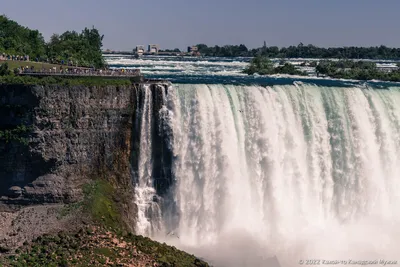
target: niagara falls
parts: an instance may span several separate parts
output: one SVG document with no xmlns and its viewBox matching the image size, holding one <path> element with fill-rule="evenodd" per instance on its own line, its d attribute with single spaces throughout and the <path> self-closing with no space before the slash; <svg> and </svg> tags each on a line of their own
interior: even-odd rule
<svg viewBox="0 0 400 267">
<path fill-rule="evenodd" d="M 9 267 L 211 267 L 400 266 L 400 38 L 398 34 L 400 0 L 271 1 L 247 0 L 190 1 L 176 0 L 128 1 L 85 0 L 81 1 L 2 1 L 0 18 L 0 266 Z"/>
<path fill-rule="evenodd" d="M 196 70 L 192 73 L 186 73 L 187 68 L 174 70 L 168 57 L 166 61 L 134 60 L 131 64 L 149 65 L 149 75 L 163 67 L 164 74 L 178 81 L 152 90 L 144 87 L 141 92 L 141 104 L 136 107 L 138 116 L 135 130 L 140 137 L 140 149 L 135 200 L 138 206 L 137 229 L 143 234 L 171 244 L 204 258 L 218 266 L 262 266 L 270 257 L 277 257 L 282 266 L 298 266 L 300 260 L 314 260 L 327 262 L 356 260 L 397 259 L 400 233 L 396 228 L 400 218 L 397 212 L 400 206 L 399 176 L 400 87 L 393 83 L 364 83 L 355 81 L 277 78 L 265 81 L 265 85 L 245 84 L 240 74 L 235 76 L 235 69 L 240 70 L 240 62 L 181 62 Z M 163 140 L 171 158 L 168 165 L 173 181 L 165 194 L 156 201 L 157 191 L 154 185 L 158 180 L 152 173 L 154 161 L 152 157 L 154 134 Z M 205 75 L 199 70 L 200 79 L 214 80 L 214 83 L 197 84 L 196 68 L 198 64 L 214 66 L 215 73 Z M 220 72 L 227 65 L 238 84 L 223 83 Z M 113 57 L 110 62 L 117 65 L 130 60 Z M 181 82 L 185 74 L 187 82 Z"/>
</svg>

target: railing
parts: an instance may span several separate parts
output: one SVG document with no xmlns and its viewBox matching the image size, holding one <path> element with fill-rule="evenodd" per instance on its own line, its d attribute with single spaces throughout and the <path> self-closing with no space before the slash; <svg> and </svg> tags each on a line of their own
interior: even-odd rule
<svg viewBox="0 0 400 267">
<path fill-rule="evenodd" d="M 72 70 L 51 71 L 45 70 L 39 71 L 33 70 L 27 69 L 29 70 L 24 70 L 17 73 L 18 75 L 31 76 L 89 76 L 112 77 L 135 77 L 142 76 L 140 70 L 126 70 L 128 71 L 112 70 L 113 71 L 108 70 L 104 71 L 105 70 L 99 70 L 95 71 L 91 70 L 79 70 L 81 69 Z"/>
</svg>

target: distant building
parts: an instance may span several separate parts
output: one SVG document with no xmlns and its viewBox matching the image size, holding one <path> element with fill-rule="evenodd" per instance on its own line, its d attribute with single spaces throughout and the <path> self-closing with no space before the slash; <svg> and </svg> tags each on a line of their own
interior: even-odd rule
<svg viewBox="0 0 400 267">
<path fill-rule="evenodd" d="M 378 70 L 380 71 L 389 73 L 394 71 L 398 71 L 400 68 L 396 65 L 398 64 L 392 63 L 377 63 L 376 65 Z"/>
<path fill-rule="evenodd" d="M 189 46 L 187 50 L 187 52 L 193 56 L 200 56 L 200 53 L 197 46 Z"/>
<path fill-rule="evenodd" d="M 196 46 L 189 46 L 187 52 L 190 53 L 197 53 L 198 51 L 198 47 Z"/>
<path fill-rule="evenodd" d="M 137 45 L 136 47 L 136 51 L 135 51 L 137 55 L 141 56 L 145 52 L 145 48 L 144 45 Z"/>
<path fill-rule="evenodd" d="M 158 54 L 159 50 L 159 45 L 155 44 L 149 44 L 148 47 L 148 52 L 154 54 Z"/>
</svg>

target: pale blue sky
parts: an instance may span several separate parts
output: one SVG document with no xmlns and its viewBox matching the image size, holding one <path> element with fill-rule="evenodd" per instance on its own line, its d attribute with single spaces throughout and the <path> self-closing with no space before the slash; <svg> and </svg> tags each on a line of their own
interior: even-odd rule
<svg viewBox="0 0 400 267">
<path fill-rule="evenodd" d="M 238 44 L 242 43 L 251 48 L 262 46 L 264 39 L 270 45 L 284 46 L 310 43 L 320 46 L 341 46 L 346 45 L 367 46 L 383 44 L 394 47 L 400 47 L 399 29 L 400 25 L 400 0 L 275 0 L 201 0 L 197 1 L 179 0 L 151 0 L 147 1 L 127 0 L 18 0 L 2 0 L 0 4 L 0 12 L 26 26 L 40 30 L 47 41 L 52 33 L 61 33 L 66 30 L 81 30 L 86 26 L 95 26 L 105 35 L 104 48 L 128 50 L 139 44 L 158 43 L 162 49 L 178 47 L 182 49 L 191 44 L 204 43 L 211 45 Z"/>
</svg>

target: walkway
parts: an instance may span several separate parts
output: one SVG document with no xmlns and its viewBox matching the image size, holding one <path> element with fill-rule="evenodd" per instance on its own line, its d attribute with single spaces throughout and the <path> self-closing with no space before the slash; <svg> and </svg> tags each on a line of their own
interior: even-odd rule
<svg viewBox="0 0 400 267">
<path fill-rule="evenodd" d="M 22 76 L 50 76 L 73 77 L 111 77 L 115 78 L 122 77 L 120 78 L 133 77 L 138 77 L 142 76 L 139 69 L 131 70 L 104 70 L 76 69 L 57 71 L 47 71 L 49 70 L 41 71 L 37 71 L 28 69 L 16 74 Z"/>
</svg>

